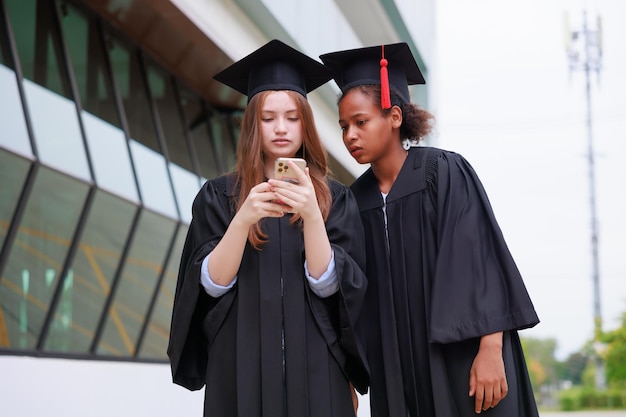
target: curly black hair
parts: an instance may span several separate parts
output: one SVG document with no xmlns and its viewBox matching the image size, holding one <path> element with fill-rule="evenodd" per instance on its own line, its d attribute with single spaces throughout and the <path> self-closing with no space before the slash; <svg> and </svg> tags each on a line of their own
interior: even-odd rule
<svg viewBox="0 0 626 417">
<path fill-rule="evenodd" d="M 402 110 L 403 120 L 400 130 L 400 140 L 411 139 L 417 143 L 425 137 L 432 131 L 435 120 L 435 116 L 423 109 L 419 105 L 412 103 L 406 103 L 399 93 L 392 87 L 390 90 L 391 102 L 392 106 L 397 106 Z M 367 85 L 358 85 L 344 92 L 338 100 L 339 104 L 348 91 L 355 89 L 370 97 L 380 106 L 381 104 L 381 85 L 369 84 Z M 386 115 L 391 110 L 389 109 L 380 110 Z"/>
</svg>

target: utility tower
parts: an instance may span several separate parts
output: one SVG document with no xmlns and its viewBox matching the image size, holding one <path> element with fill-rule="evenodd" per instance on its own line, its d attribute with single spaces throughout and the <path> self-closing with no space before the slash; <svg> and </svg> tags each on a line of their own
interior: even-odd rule
<svg viewBox="0 0 626 417">
<path fill-rule="evenodd" d="M 596 207 L 596 196 L 595 157 L 593 145 L 591 88 L 590 76 L 593 71 L 599 79 L 601 69 L 602 45 L 601 20 L 597 17 L 595 28 L 590 29 L 587 20 L 587 14 L 586 9 L 583 13 L 582 30 L 570 30 L 566 15 L 566 46 L 570 69 L 570 72 L 578 70 L 584 71 L 587 109 L 586 118 L 588 141 L 587 159 L 588 163 L 589 191 L 589 197 L 591 220 L 592 277 L 593 285 L 594 340 L 594 359 L 596 367 L 595 381 L 597 389 L 602 390 L 606 389 L 606 379 L 604 362 L 601 356 L 602 346 L 600 339 L 602 332 L 602 326 L 598 240 L 598 225 Z"/>
</svg>

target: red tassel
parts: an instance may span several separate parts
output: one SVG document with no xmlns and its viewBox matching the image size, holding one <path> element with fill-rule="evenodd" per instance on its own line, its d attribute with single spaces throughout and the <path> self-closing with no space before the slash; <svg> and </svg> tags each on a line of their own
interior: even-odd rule
<svg viewBox="0 0 626 417">
<path fill-rule="evenodd" d="M 382 58 L 380 61 L 380 69 L 381 91 L 381 105 L 382 109 L 386 109 L 391 108 L 391 104 L 390 91 L 387 66 L 388 62 L 384 57 L 384 44 L 382 47 Z"/>
</svg>

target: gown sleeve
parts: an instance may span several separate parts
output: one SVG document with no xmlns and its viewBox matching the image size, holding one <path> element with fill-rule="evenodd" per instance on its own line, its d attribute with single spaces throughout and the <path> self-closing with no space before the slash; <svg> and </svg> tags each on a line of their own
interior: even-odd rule
<svg viewBox="0 0 626 417">
<path fill-rule="evenodd" d="M 219 317 L 224 317 L 232 302 L 237 286 L 220 298 L 214 298 L 208 295 L 201 285 L 200 279 L 202 261 L 215 247 L 225 232 L 230 221 L 231 214 L 223 180 L 206 182 L 195 198 L 192 208 L 192 219 L 182 253 L 173 307 L 169 342 L 167 352 L 170 360 L 173 382 L 191 390 L 201 389 L 204 385 L 207 363 L 207 345 L 211 336 L 218 329 L 203 329 L 203 323 L 209 313 L 218 319 L 208 321 L 214 326 L 219 326 Z"/>
<path fill-rule="evenodd" d="M 451 152 L 442 152 L 427 170 L 427 180 L 431 200 L 437 204 L 437 243 L 438 249 L 432 288 L 431 320 L 429 337 L 432 342 L 447 343 L 459 341 L 500 331 L 533 327 L 539 321 L 519 271 L 508 248 L 485 191 L 473 168 L 462 156 Z"/>
<path fill-rule="evenodd" d="M 326 222 L 327 233 L 334 253 L 335 268 L 340 290 L 330 297 L 322 298 L 309 291 L 311 307 L 320 328 L 334 357 L 338 361 L 347 377 L 361 394 L 366 393 L 369 385 L 369 371 L 365 357 L 364 343 L 357 337 L 357 327 L 361 325 L 361 312 L 367 286 L 367 280 L 365 274 L 365 259 L 364 232 L 357 204 L 352 192 L 346 187 L 335 182 L 330 182 L 333 197 L 333 203 L 331 211 Z"/>
</svg>

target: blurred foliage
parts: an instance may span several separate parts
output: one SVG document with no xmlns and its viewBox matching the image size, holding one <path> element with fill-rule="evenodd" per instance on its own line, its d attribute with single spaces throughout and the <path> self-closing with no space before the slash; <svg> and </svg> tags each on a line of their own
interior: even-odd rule
<svg viewBox="0 0 626 417">
<path fill-rule="evenodd" d="M 540 387 L 547 385 L 552 385 L 558 383 L 559 369 L 558 362 L 555 357 L 555 353 L 557 345 L 556 339 L 551 338 L 547 339 L 527 338 L 521 338 L 522 347 L 526 358 L 530 378 L 536 395 Z"/>
<path fill-rule="evenodd" d="M 583 410 L 598 410 L 621 409 L 626 408 L 626 390 L 613 388 L 602 391 L 596 390 L 595 388 L 586 386 L 577 386 L 572 388 L 561 391 L 559 397 L 560 408 L 564 411 Z"/>
<path fill-rule="evenodd" d="M 590 360 L 584 370 L 582 376 L 582 386 L 591 388 L 595 387 L 596 379 L 595 365 L 593 361 Z"/>
<path fill-rule="evenodd" d="M 606 349 L 603 355 L 605 361 L 606 369 L 607 384 L 611 387 L 626 389 L 626 311 L 621 318 L 621 326 L 614 330 L 603 334 L 602 340 L 606 345 Z"/>
<path fill-rule="evenodd" d="M 522 338 L 522 343 L 534 392 L 539 405 L 555 405 L 557 401 L 561 410 L 626 409 L 626 311 L 621 316 L 621 325 L 616 329 L 602 333 L 599 337 L 599 344 L 590 339 L 578 352 L 570 354 L 563 362 L 554 358 L 557 345 L 555 339 Z M 597 354 L 604 361 L 606 376 L 607 388 L 602 390 L 595 389 L 596 378 L 595 359 Z"/>
<path fill-rule="evenodd" d="M 583 373 L 589 361 L 589 355 L 585 353 L 581 352 L 576 352 L 569 355 L 563 363 L 562 370 L 560 377 L 561 380 L 571 381 L 572 385 L 582 385 L 583 381 Z"/>
</svg>

